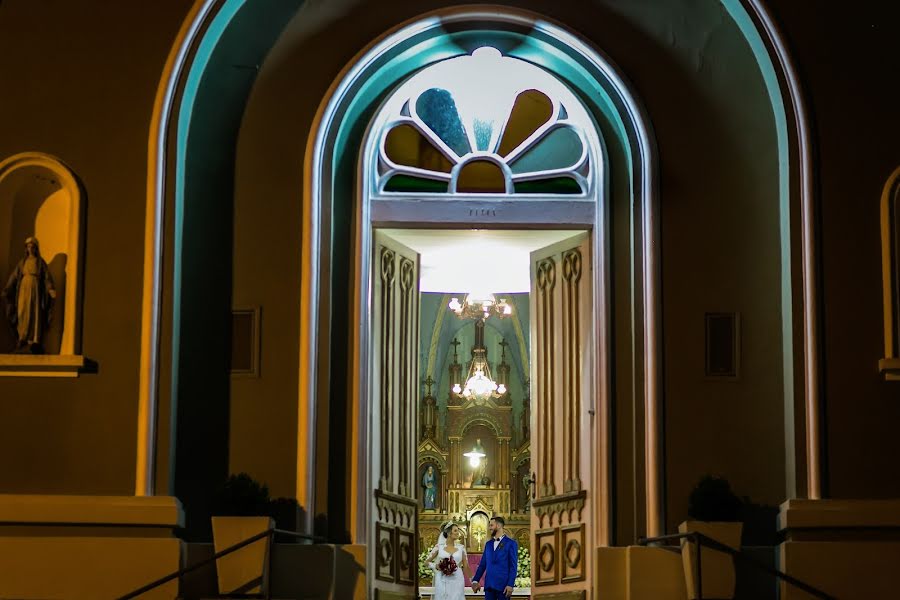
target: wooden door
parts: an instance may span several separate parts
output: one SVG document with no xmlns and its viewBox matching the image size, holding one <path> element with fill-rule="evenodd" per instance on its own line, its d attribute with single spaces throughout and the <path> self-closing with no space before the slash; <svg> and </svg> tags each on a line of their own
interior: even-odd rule
<svg viewBox="0 0 900 600">
<path fill-rule="evenodd" d="M 585 232 L 531 253 L 532 427 L 532 466 L 536 479 L 532 509 L 532 594 L 534 598 L 552 594 L 553 599 L 590 597 L 592 521 L 592 454 L 589 450 L 593 437 L 594 419 L 592 408 L 593 368 L 591 235 Z"/>
<path fill-rule="evenodd" d="M 372 571 L 370 598 L 415 598 L 417 589 L 417 540 L 418 488 L 415 484 L 417 425 L 419 310 L 419 255 L 376 229 L 374 236 L 372 314 L 372 372 L 371 383 L 372 413 L 370 459 L 370 481 L 372 486 L 369 564 Z"/>
</svg>

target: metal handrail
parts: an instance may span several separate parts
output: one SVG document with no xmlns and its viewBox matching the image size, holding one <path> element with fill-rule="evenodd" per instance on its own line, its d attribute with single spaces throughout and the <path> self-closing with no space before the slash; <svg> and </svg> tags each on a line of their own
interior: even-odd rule
<svg viewBox="0 0 900 600">
<path fill-rule="evenodd" d="M 220 558 L 232 553 L 257 541 L 267 537 L 273 540 L 275 534 L 281 534 L 291 536 L 298 539 L 304 539 L 316 542 L 325 542 L 325 538 L 276 528 L 272 527 L 237 543 L 216 553 L 211 557 L 189 566 L 180 569 L 115 599 L 119 600 L 130 600 L 184 575 L 216 561 Z M 270 600 L 269 574 L 271 570 L 271 543 L 267 548 L 263 575 L 264 595 L 265 600 Z"/>
<path fill-rule="evenodd" d="M 736 559 L 740 560 L 753 567 L 768 573 L 822 600 L 837 600 L 836 598 L 794 577 L 745 555 L 741 550 L 737 550 L 699 532 L 688 532 L 647 538 L 642 536 L 638 541 L 639 546 L 662 542 L 687 539 L 697 544 L 697 564 L 696 568 L 697 588 L 697 600 L 702 600 L 702 576 L 701 547 L 705 545 L 715 550 L 729 554 Z"/>
</svg>

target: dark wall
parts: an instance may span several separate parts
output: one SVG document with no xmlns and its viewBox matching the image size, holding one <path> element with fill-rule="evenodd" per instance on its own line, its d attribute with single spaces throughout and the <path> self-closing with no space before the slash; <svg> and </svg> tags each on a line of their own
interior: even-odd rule
<svg viewBox="0 0 900 600">
<path fill-rule="evenodd" d="M 784 28 L 812 110 L 812 124 L 818 159 L 816 178 L 819 206 L 823 344 L 823 387 L 827 426 L 827 493 L 836 498 L 900 498 L 900 463 L 897 459 L 896 432 L 900 417 L 900 382 L 884 382 L 876 366 L 884 351 L 880 224 L 880 198 L 884 183 L 900 162 L 900 116 L 897 99 L 900 92 L 900 52 L 897 47 L 896 25 L 900 16 L 897 4 L 868 0 L 848 5 L 822 3 L 811 10 L 811 4 L 779 0 L 770 2 Z"/>
<path fill-rule="evenodd" d="M 208 537 L 209 517 L 214 493 L 230 473 L 247 471 L 254 477 L 268 483 L 272 471 L 266 465 L 295 464 L 291 419 L 283 419 L 280 430 L 272 432 L 263 418 L 269 404 L 286 398 L 254 393 L 250 413 L 239 411 L 245 406 L 238 403 L 236 424 L 254 429 L 253 447 L 264 456 L 258 465 L 230 464 L 231 386 L 234 381 L 230 375 L 230 317 L 232 306 L 232 249 L 234 245 L 233 223 L 246 223 L 249 215 L 237 214 L 234 202 L 235 158 L 238 136 L 246 101 L 265 55 L 301 0 L 261 0 L 244 6 L 236 15 L 213 51 L 197 87 L 187 135 L 184 172 L 184 213 L 181 256 L 174 259 L 181 267 L 181 297 L 174 302 L 180 308 L 178 373 L 175 400 L 174 492 L 185 506 L 189 536 Z M 274 244 L 261 244 L 254 249 L 257 269 L 265 265 L 286 272 L 286 252 L 278 252 Z M 264 196 L 253 195 L 254 214 L 268 215 L 269 200 Z M 275 495 L 293 496 L 293 486 L 283 486 L 276 478 L 271 489 Z M 297 345 L 296 337 L 285 344 L 285 353 Z M 265 447 L 263 440 L 271 441 L 276 445 Z"/>
<path fill-rule="evenodd" d="M 152 106 L 162 69 L 175 34 L 191 0 L 170 0 L 164 3 L 115 3 L 96 0 L 73 2 L 6 0 L 0 6 L 0 158 L 28 150 L 53 154 L 70 165 L 86 189 L 86 218 L 82 352 L 99 364 L 99 373 L 72 379 L 1 378 L 0 385 L 0 493 L 32 493 L 131 494 L 134 486 L 140 335 L 147 145 Z"/>
</svg>

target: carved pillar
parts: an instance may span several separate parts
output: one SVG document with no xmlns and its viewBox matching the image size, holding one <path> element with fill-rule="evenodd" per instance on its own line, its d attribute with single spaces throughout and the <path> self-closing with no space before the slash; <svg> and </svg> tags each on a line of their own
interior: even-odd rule
<svg viewBox="0 0 900 600">
<path fill-rule="evenodd" d="M 445 511 L 450 512 L 449 495 L 449 470 L 441 470 L 440 491 L 440 496 L 441 500 L 440 509 Z"/>
<path fill-rule="evenodd" d="M 506 348 L 509 344 L 503 338 L 500 343 L 501 349 L 501 354 L 500 361 L 497 367 L 497 381 L 498 385 L 502 384 L 507 391 L 502 396 L 499 402 L 506 405 L 510 405 L 512 400 L 509 390 L 510 380 L 510 365 L 506 362 L 505 353 Z"/>
<path fill-rule="evenodd" d="M 498 438 L 499 454 L 500 452 L 499 463 L 498 484 L 504 488 L 509 488 L 510 482 L 510 438 L 507 437 Z"/>
<path fill-rule="evenodd" d="M 461 343 L 454 337 L 451 343 L 453 347 L 453 359 L 448 368 L 449 379 L 448 394 L 448 405 L 458 404 L 459 398 L 453 391 L 454 387 L 458 385 L 462 386 L 462 367 L 459 362 L 458 351 L 458 347 Z"/>
<path fill-rule="evenodd" d="M 437 418 L 435 397 L 433 397 L 431 388 L 435 382 L 429 374 L 424 383 L 427 387 L 425 396 L 423 400 L 422 429 L 422 438 L 436 440 L 436 424 Z"/>
<path fill-rule="evenodd" d="M 460 447 L 461 437 L 449 437 L 450 447 L 449 457 L 450 483 L 450 487 L 455 488 L 459 488 L 461 479 L 460 474 Z"/>
<path fill-rule="evenodd" d="M 524 382 L 525 386 L 525 395 L 523 399 L 522 410 L 520 414 L 520 421 L 519 426 L 520 436 L 518 442 L 520 448 L 525 441 L 529 440 L 530 434 L 530 420 L 531 416 L 530 395 L 530 379 L 526 378 Z"/>
</svg>

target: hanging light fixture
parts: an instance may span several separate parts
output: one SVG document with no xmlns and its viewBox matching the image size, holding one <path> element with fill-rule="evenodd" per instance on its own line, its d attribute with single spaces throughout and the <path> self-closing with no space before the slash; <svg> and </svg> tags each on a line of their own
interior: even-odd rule
<svg viewBox="0 0 900 600">
<path fill-rule="evenodd" d="M 485 358 L 485 350 L 481 348 L 473 349 L 474 355 L 464 387 L 457 384 L 453 386 L 453 392 L 467 400 L 472 399 L 484 401 L 490 398 L 498 398 L 507 392 L 505 384 L 497 384 L 493 379 L 490 372 L 490 368 Z"/>
<path fill-rule="evenodd" d="M 464 386 L 457 383 L 453 385 L 452 390 L 454 394 L 465 400 L 473 399 L 482 403 L 491 398 L 499 398 L 507 392 L 506 386 L 502 383 L 498 385 L 492 377 L 486 355 L 486 350 L 484 344 L 484 318 L 475 323 L 475 343 L 472 350 L 473 356 Z"/>
<path fill-rule="evenodd" d="M 469 458 L 470 464 L 472 468 L 476 468 L 479 466 L 481 458 L 486 456 L 484 449 L 481 443 L 480 439 L 477 439 L 475 444 L 472 450 L 463 454 L 465 456 Z"/>
<path fill-rule="evenodd" d="M 477 293 L 473 292 L 466 295 L 461 304 L 458 297 L 453 297 L 448 304 L 448 308 L 454 312 L 458 317 L 463 319 L 474 318 L 480 318 L 487 319 L 492 313 L 500 318 L 504 318 L 512 314 L 513 308 L 511 304 L 503 297 L 498 301 L 494 295 L 490 293 Z"/>
</svg>

